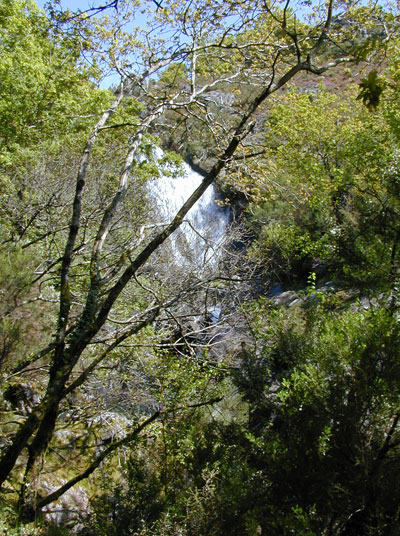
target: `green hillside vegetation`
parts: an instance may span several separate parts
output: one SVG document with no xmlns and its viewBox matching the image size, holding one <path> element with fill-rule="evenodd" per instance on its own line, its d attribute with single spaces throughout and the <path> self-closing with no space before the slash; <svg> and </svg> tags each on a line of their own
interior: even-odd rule
<svg viewBox="0 0 400 536">
<path fill-rule="evenodd" d="M 134 2 L 119 0 L 87 11 L 63 12 L 57 2 L 49 2 L 47 15 L 30 0 L 5 0 L 0 3 L 0 421 L 0 531 L 10 535 L 153 536 L 399 536 L 400 519 L 400 335 L 399 328 L 400 168 L 400 58 L 398 14 L 393 7 L 352 3 L 230 2 Z M 212 269 L 176 263 L 164 243 L 211 184 L 217 184 L 223 204 L 230 205 L 234 216 L 223 259 Z M 181 175 L 183 158 L 201 171 L 204 180 L 171 222 L 160 221 L 159 209 L 147 196 L 149 184 L 164 174 Z M 119 83 L 102 90 L 100 81 L 112 71 Z M 146 13 L 148 28 L 135 28 L 139 12 Z M 222 315 L 214 322 L 212 312 L 218 305 Z M 164 147 L 164 157 L 156 159 L 157 147 Z"/>
</svg>

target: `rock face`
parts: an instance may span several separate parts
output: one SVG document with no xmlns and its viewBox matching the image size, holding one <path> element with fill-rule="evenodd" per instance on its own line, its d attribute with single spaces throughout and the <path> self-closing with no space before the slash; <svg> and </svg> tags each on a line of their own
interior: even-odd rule
<svg viewBox="0 0 400 536">
<path fill-rule="evenodd" d="M 301 301 L 296 291 L 290 290 L 288 291 L 282 292 L 272 296 L 272 300 L 276 306 L 283 306 L 281 305 L 291 306 Z"/>
<path fill-rule="evenodd" d="M 378 298 L 361 295 L 356 288 L 347 288 L 343 286 L 343 282 L 339 281 L 328 281 L 314 290 L 304 288 L 299 291 L 290 290 L 284 291 L 281 285 L 277 284 L 271 288 L 268 294 L 268 298 L 271 299 L 275 306 L 286 306 L 288 307 L 305 303 L 309 301 L 318 300 L 322 294 L 334 296 L 337 300 L 337 307 L 343 306 L 348 307 L 349 311 L 354 312 L 362 310 L 366 310 L 379 307 L 379 302 L 383 303 L 386 299 L 382 293 Z"/>
<path fill-rule="evenodd" d="M 46 521 L 58 527 L 67 528 L 70 534 L 79 534 L 88 522 L 92 513 L 89 503 L 89 496 L 87 491 L 80 486 L 75 486 L 69 490 L 55 503 L 50 504 L 43 509 Z M 47 493 L 51 493 L 67 482 L 66 480 L 58 479 L 57 482 L 41 482 Z"/>
<path fill-rule="evenodd" d="M 7 388 L 3 394 L 5 400 L 10 403 L 12 407 L 16 410 L 18 410 L 21 414 L 26 416 L 31 410 L 31 408 L 39 402 L 38 396 L 34 392 L 31 385 L 27 383 L 9 384 Z"/>
</svg>

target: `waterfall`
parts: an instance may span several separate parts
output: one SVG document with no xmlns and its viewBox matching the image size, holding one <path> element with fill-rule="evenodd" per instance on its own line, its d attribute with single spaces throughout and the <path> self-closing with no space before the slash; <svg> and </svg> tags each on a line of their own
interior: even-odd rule
<svg viewBox="0 0 400 536">
<path fill-rule="evenodd" d="M 215 187 L 211 185 L 188 213 L 180 227 L 169 239 L 169 246 L 172 259 L 176 264 L 198 270 L 215 267 L 222 250 L 222 245 L 225 239 L 227 226 L 230 218 L 229 208 L 219 206 L 218 197 Z M 161 222 L 169 223 L 178 211 L 202 181 L 202 176 L 191 169 L 186 162 L 183 166 L 183 173 L 177 176 L 167 174 L 148 182 L 148 191 L 152 203 L 156 205 L 155 213 Z M 162 151 L 158 149 L 155 156 L 158 160 L 163 156 Z"/>
</svg>

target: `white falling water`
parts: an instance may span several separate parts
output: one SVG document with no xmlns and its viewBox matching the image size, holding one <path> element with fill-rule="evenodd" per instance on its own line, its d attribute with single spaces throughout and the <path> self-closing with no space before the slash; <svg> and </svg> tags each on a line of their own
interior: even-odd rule
<svg viewBox="0 0 400 536">
<path fill-rule="evenodd" d="M 219 206 L 215 187 L 211 185 L 188 213 L 179 229 L 173 233 L 169 240 L 173 261 L 179 265 L 199 269 L 216 266 L 226 234 L 226 230 L 229 220 L 229 209 Z M 154 180 L 149 182 L 149 193 L 153 203 L 157 205 L 156 215 L 160 218 L 160 222 L 169 223 L 178 211 L 202 181 L 202 176 L 192 170 L 188 165 L 184 163 L 184 172 L 182 176 L 170 176 L 164 175 Z M 158 149 L 156 155 L 158 159 L 163 155 Z"/>
</svg>

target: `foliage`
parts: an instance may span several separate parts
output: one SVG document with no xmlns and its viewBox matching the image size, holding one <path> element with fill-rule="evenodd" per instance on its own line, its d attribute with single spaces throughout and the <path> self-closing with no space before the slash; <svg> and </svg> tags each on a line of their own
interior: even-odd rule
<svg viewBox="0 0 400 536">
<path fill-rule="evenodd" d="M 357 98 L 362 100 L 365 105 L 370 109 L 376 108 L 379 104 L 381 94 L 384 89 L 378 78 L 377 70 L 373 70 L 368 74 L 368 78 L 361 79 L 360 86 L 360 92 Z"/>
<path fill-rule="evenodd" d="M 398 201 L 393 189 L 396 180 L 393 163 L 397 158 L 398 147 L 395 133 L 389 121 L 385 103 L 373 116 L 354 102 L 354 92 L 339 96 L 320 88 L 312 97 L 295 89 L 280 98 L 271 112 L 267 125 L 267 165 L 269 170 L 261 198 L 251 206 L 254 224 L 259 237 L 253 248 L 253 256 L 269 259 L 267 265 L 277 279 L 291 272 L 303 279 L 314 268 L 318 268 L 321 274 L 335 272 L 338 278 L 353 284 L 387 288 L 393 285 L 394 266 L 397 262 L 397 237 Z M 308 139 L 304 142 L 305 131 Z M 281 256 L 276 257 L 276 250 Z"/>
<path fill-rule="evenodd" d="M 260 354 L 246 354 L 246 365 L 238 373 L 238 385 L 250 405 L 249 428 L 253 444 L 253 467 L 264 474 L 259 489 L 258 503 L 263 513 L 259 521 L 265 532 L 271 534 L 290 534 L 295 512 L 301 513 L 303 528 L 296 528 L 306 534 L 342 534 L 343 529 L 350 530 L 352 516 L 358 518 L 349 534 L 396 534 L 396 507 L 397 483 L 392 469 L 399 465 L 398 438 L 399 346 L 397 322 L 385 309 L 355 312 L 345 311 L 326 314 L 322 307 L 312 305 L 309 313 L 293 310 L 270 316 L 266 308 L 263 321 L 271 322 L 269 339 L 259 338 Z M 260 370 L 259 361 L 264 362 L 263 386 L 253 383 L 246 370 Z M 257 397 L 253 391 L 257 385 Z"/>
<path fill-rule="evenodd" d="M 165 535 L 180 532 L 185 535 L 220 534 L 242 535 L 269 534 L 397 534 L 398 512 L 398 492 L 397 471 L 400 460 L 398 428 L 398 399 L 400 370 L 397 322 L 385 309 L 354 312 L 343 310 L 327 314 L 323 307 L 313 304 L 307 311 L 296 308 L 285 311 L 274 310 L 266 303 L 260 303 L 253 315 L 254 345 L 243 350 L 239 367 L 235 371 L 234 380 L 248 408 L 247 423 L 221 421 L 210 418 L 168 422 L 168 429 L 144 447 L 151 456 L 144 463 L 140 449 L 135 451 L 127 465 L 128 488 L 119 497 L 107 495 L 94 505 L 101 532 L 108 533 L 113 529 L 124 535 L 136 530 L 139 534 Z M 109 512 L 114 507 L 114 518 Z"/>
<path fill-rule="evenodd" d="M 104 102 L 102 92 L 94 91 L 92 84 L 88 79 L 88 72 L 77 69 L 81 47 L 77 40 L 62 40 L 57 36 L 51 37 L 51 28 L 48 20 L 31 0 L 8 0 L 1 5 L 0 18 L 1 33 L 0 48 L 1 53 L 0 72 L 1 83 L 0 163 L 3 167 L 12 164 L 15 152 L 28 147 L 33 148 L 45 138 L 57 137 L 59 143 L 68 130 L 70 135 L 80 133 L 87 125 L 87 114 L 93 113 L 96 108 Z"/>
</svg>

